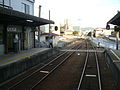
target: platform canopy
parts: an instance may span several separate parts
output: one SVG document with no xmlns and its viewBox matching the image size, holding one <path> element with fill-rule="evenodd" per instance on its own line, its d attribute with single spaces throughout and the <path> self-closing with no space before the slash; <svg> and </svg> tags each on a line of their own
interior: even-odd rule
<svg viewBox="0 0 120 90">
<path fill-rule="evenodd" d="M 112 19 L 107 22 L 107 24 L 111 24 L 120 26 L 120 12 L 118 12 Z"/>
<path fill-rule="evenodd" d="M 48 24 L 54 24 L 54 21 L 41 18 L 31 15 L 27 14 L 17 11 L 14 10 L 1 7 L 0 8 L 0 24 L 10 24 L 17 25 L 32 26 L 38 26 Z"/>
</svg>

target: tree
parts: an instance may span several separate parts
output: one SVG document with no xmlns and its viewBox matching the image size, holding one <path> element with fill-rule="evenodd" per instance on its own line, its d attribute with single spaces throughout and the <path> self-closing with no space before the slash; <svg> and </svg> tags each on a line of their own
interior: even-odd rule
<svg viewBox="0 0 120 90">
<path fill-rule="evenodd" d="M 78 34 L 78 31 L 73 31 L 73 35 L 74 35 Z"/>
</svg>

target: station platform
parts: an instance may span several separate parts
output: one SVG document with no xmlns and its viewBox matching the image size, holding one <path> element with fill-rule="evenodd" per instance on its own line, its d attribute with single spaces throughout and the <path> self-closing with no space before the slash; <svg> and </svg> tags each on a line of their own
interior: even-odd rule
<svg viewBox="0 0 120 90">
<path fill-rule="evenodd" d="M 107 49 L 106 52 L 107 63 L 111 70 L 113 74 L 113 76 L 115 79 L 117 83 L 118 88 L 120 88 L 120 50 Z"/>
<path fill-rule="evenodd" d="M 116 37 L 108 37 L 108 39 L 113 40 L 111 41 L 116 41 Z M 120 42 L 120 38 L 118 38 L 119 43 Z"/>
<path fill-rule="evenodd" d="M 110 57 L 114 63 L 116 63 L 114 62 L 120 63 L 120 50 L 108 49 L 107 48 L 107 53 Z"/>
<path fill-rule="evenodd" d="M 4 55 L 1 55 L 0 58 L 0 70 L 1 74 L 0 72 L 0 77 L 3 77 L 1 78 L 0 79 L 0 83 L 1 83 L 11 78 L 20 73 L 25 71 L 34 66 L 38 64 L 42 61 L 57 53 L 58 52 L 60 52 L 56 49 L 50 48 L 32 48 L 34 49 L 26 50 L 16 53 L 12 53 Z"/>
<path fill-rule="evenodd" d="M 26 58 L 30 58 L 32 56 L 44 51 L 47 51 L 51 48 L 31 48 L 33 49 L 21 51 L 17 53 L 13 53 L 2 55 L 0 57 L 0 67 L 6 65 L 10 64 L 15 62 Z"/>
</svg>

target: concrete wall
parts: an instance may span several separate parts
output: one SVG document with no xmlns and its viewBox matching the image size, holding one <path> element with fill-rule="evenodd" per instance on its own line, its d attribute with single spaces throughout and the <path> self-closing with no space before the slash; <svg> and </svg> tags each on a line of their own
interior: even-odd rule
<svg viewBox="0 0 120 90">
<path fill-rule="evenodd" d="M 27 70 L 33 66 L 40 63 L 42 61 L 57 53 L 59 51 L 51 49 L 50 49 L 45 51 L 44 51 L 40 53 L 38 53 L 32 56 L 29 57 L 31 58 L 25 58 L 16 62 L 6 65 L 0 67 L 0 83 L 4 82 L 4 81 L 9 79 L 20 73 L 25 71 L 26 70 Z"/>
<path fill-rule="evenodd" d="M 112 53 L 108 50 L 107 49 L 106 54 L 107 63 L 112 72 L 114 78 L 116 82 L 119 89 L 120 90 L 120 63 L 118 62 L 114 63 L 116 62 L 113 62 L 113 60 L 117 60 L 117 58 L 112 54 L 114 53 Z"/>
</svg>

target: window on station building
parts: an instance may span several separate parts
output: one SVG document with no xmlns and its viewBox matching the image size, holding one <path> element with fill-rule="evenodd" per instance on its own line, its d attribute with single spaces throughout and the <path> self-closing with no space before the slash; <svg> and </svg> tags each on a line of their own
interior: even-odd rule
<svg viewBox="0 0 120 90">
<path fill-rule="evenodd" d="M 4 0 L 4 5 L 9 6 L 10 6 L 11 0 Z"/>
<path fill-rule="evenodd" d="M 0 0 L 0 4 L 8 6 L 10 6 L 11 0 Z"/>
<path fill-rule="evenodd" d="M 0 0 L 0 6 L 7 8 L 11 8 L 11 0 Z"/>
<path fill-rule="evenodd" d="M 26 14 L 30 14 L 30 6 L 24 3 L 22 3 L 22 12 Z"/>
<path fill-rule="evenodd" d="M 0 4 L 3 4 L 3 0 L 0 0 Z"/>
</svg>

